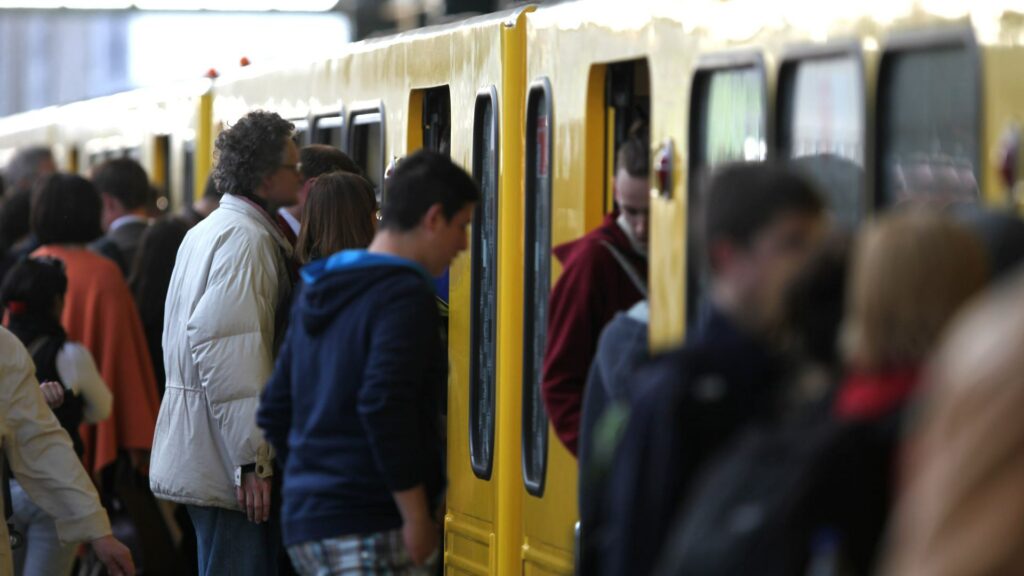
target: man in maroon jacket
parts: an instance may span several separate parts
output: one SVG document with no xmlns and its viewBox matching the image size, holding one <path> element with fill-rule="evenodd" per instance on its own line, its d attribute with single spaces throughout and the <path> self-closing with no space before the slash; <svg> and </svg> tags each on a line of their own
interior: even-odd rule
<svg viewBox="0 0 1024 576">
<path fill-rule="evenodd" d="M 617 211 L 606 218 L 603 224 L 583 237 L 555 248 L 554 253 L 563 264 L 563 272 L 550 295 L 546 347 L 543 368 L 542 393 L 545 406 L 558 437 L 573 454 L 577 453 L 578 432 L 584 387 L 601 331 L 617 312 L 628 309 L 639 300 L 646 298 L 649 189 L 648 143 L 638 130 L 632 130 L 630 137 L 618 150 L 614 189 Z"/>
</svg>

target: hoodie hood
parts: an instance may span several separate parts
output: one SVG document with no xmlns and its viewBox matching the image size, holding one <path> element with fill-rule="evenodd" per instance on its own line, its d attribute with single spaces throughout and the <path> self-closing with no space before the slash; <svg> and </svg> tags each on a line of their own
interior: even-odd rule
<svg viewBox="0 0 1024 576">
<path fill-rule="evenodd" d="M 346 250 L 309 264 L 301 269 L 303 285 L 301 294 L 297 302 L 299 318 L 307 332 L 315 334 L 324 330 L 341 310 L 368 293 L 379 292 L 383 281 L 394 276 L 407 276 L 411 284 L 422 283 L 427 291 L 433 292 L 432 284 L 433 280 L 422 266 L 410 260 L 386 254 L 370 253 L 364 250 Z"/>
</svg>

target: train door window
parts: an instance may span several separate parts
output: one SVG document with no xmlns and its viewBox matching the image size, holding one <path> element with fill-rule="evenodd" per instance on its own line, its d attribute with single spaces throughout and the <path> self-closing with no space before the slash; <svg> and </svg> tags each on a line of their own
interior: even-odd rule
<svg viewBox="0 0 1024 576">
<path fill-rule="evenodd" d="M 817 184 L 828 200 L 833 217 L 843 227 L 852 229 L 860 222 L 865 208 L 864 197 L 865 103 L 862 65 L 858 57 L 853 55 L 831 55 L 790 61 L 783 64 L 780 75 L 779 92 L 779 123 L 780 151 Z"/>
<path fill-rule="evenodd" d="M 150 175 L 157 189 L 156 207 L 161 212 L 166 212 L 170 207 L 171 174 L 170 167 L 170 159 L 171 155 L 170 144 L 170 137 L 166 135 L 155 136 L 154 144 L 155 146 L 153 168 Z"/>
<path fill-rule="evenodd" d="M 646 138 L 650 113 L 650 82 L 647 61 L 643 59 L 612 64 L 607 66 L 605 89 L 605 124 L 606 128 L 605 145 L 605 210 L 610 213 L 614 207 L 614 182 L 618 150 L 635 131 L 635 136 Z"/>
<path fill-rule="evenodd" d="M 309 141 L 310 124 L 308 120 L 309 119 L 302 118 L 298 119 L 293 119 L 289 121 L 294 125 L 294 132 L 293 139 L 296 145 L 300 148 L 306 145 Z"/>
<path fill-rule="evenodd" d="M 325 115 L 315 118 L 313 130 L 313 143 L 316 144 L 328 145 L 340 149 L 342 145 L 342 119 L 340 115 Z"/>
<path fill-rule="evenodd" d="M 687 317 L 692 326 L 706 295 L 706 280 L 701 273 L 700 258 L 697 251 L 698 241 L 694 233 L 698 228 L 693 218 L 699 211 L 700 182 L 714 167 L 727 162 L 765 160 L 767 153 L 767 96 L 764 69 L 759 56 L 740 64 L 730 61 L 724 67 L 712 66 L 700 68 L 694 78 L 690 114 L 690 165 L 688 189 L 688 213 L 692 217 L 687 226 L 687 279 L 686 283 Z"/>
<path fill-rule="evenodd" d="M 358 165 L 363 168 L 365 174 L 374 186 L 379 206 L 382 199 L 382 188 L 385 166 L 385 148 L 383 110 L 382 105 L 353 112 L 350 116 L 348 124 L 347 145 L 347 152 Z"/>
<path fill-rule="evenodd" d="M 423 147 L 445 154 L 450 156 L 451 124 L 451 118 L 450 91 L 448 85 L 424 90 L 422 97 L 423 102 L 422 115 Z"/>
<path fill-rule="evenodd" d="M 528 492 L 538 497 L 543 495 L 546 472 L 548 444 L 548 420 L 541 396 L 541 376 L 546 337 L 548 298 L 551 286 L 551 259 L 552 117 L 550 84 L 546 79 L 533 83 L 528 94 L 526 121 L 525 209 L 524 290 L 524 336 L 522 424 L 523 443 L 522 448 L 524 484 Z"/>
<path fill-rule="evenodd" d="M 470 455 L 472 468 L 477 477 L 487 480 L 491 477 L 495 431 L 495 405 L 497 348 L 498 168 L 498 136 L 497 91 L 492 87 L 477 96 L 474 112 L 473 157 L 473 175 L 481 190 L 481 200 L 477 207 L 472 228 L 471 328 L 470 413 Z"/>
<path fill-rule="evenodd" d="M 970 43 L 961 40 L 954 44 L 895 48 L 886 52 L 881 61 L 878 86 L 878 155 L 877 160 L 878 204 L 883 207 L 901 203 L 925 200 L 942 202 L 973 203 L 979 199 L 980 109 L 979 62 L 976 50 Z"/>
</svg>

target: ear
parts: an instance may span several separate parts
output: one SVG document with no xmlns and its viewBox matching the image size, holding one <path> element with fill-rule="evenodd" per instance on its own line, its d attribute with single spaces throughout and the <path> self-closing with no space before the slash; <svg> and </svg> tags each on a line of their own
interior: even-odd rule
<svg viewBox="0 0 1024 576">
<path fill-rule="evenodd" d="M 428 209 L 423 218 L 423 223 L 426 228 L 431 231 L 434 231 L 438 229 L 443 225 L 447 223 L 441 203 L 435 203 Z"/>
<path fill-rule="evenodd" d="M 735 244 L 728 240 L 719 239 L 712 241 L 709 253 L 709 265 L 712 273 L 717 274 L 727 270 L 736 259 L 737 248 Z"/>
</svg>

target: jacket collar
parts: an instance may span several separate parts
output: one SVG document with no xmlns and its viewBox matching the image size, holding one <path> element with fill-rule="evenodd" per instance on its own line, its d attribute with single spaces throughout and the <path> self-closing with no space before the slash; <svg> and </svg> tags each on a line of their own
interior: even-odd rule
<svg viewBox="0 0 1024 576">
<path fill-rule="evenodd" d="M 268 213 L 253 202 L 243 197 L 225 193 L 221 199 L 219 209 L 225 209 L 231 212 L 243 215 L 260 223 L 272 236 L 288 257 L 292 257 L 293 249 L 292 244 L 287 240 L 276 222 Z"/>
</svg>

